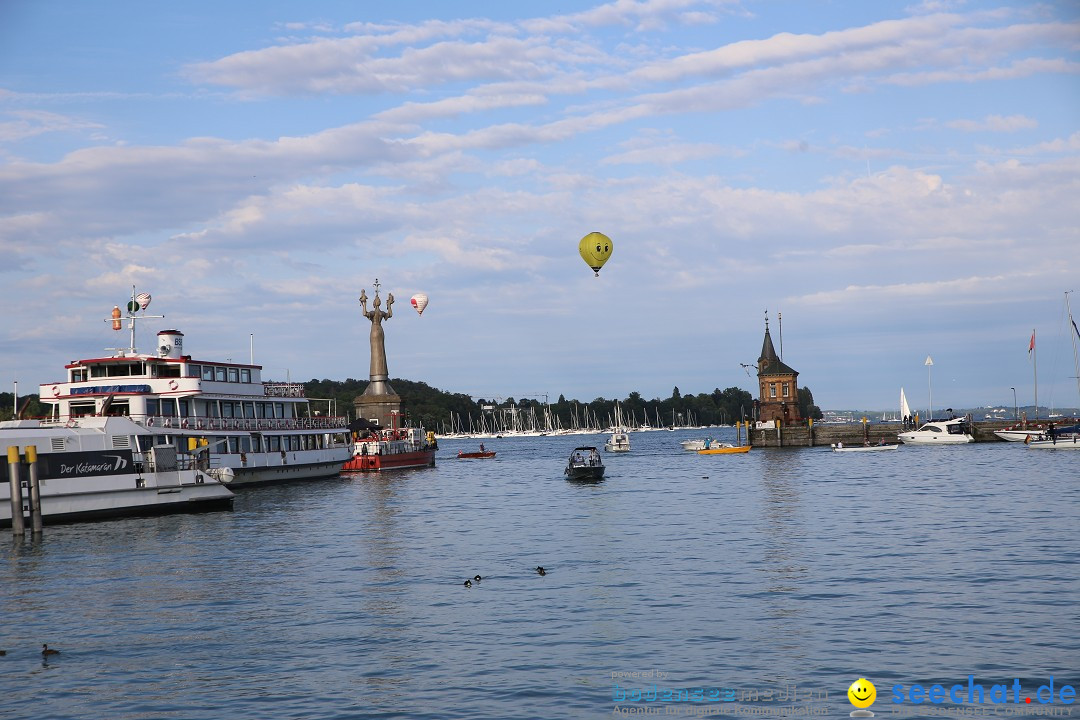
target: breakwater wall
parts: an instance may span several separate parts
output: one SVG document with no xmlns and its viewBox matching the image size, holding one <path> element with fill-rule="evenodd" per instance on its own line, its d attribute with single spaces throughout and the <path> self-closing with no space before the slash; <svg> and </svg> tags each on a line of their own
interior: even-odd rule
<svg viewBox="0 0 1080 720">
<path fill-rule="evenodd" d="M 859 423 L 827 424 L 820 423 L 759 429 L 753 428 L 749 429 L 749 444 L 755 447 L 771 448 L 788 447 L 826 447 L 839 442 L 849 445 L 876 444 L 882 441 L 891 445 L 899 442 L 897 435 L 904 431 L 899 423 Z M 992 432 L 1014 425 L 1012 421 L 977 421 L 972 423 L 975 442 L 1002 442 Z"/>
</svg>

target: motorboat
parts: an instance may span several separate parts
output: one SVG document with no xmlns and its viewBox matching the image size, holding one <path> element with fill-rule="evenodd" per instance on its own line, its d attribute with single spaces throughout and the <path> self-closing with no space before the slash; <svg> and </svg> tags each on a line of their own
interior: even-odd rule
<svg viewBox="0 0 1080 720">
<path fill-rule="evenodd" d="M 953 418 L 946 420 L 930 420 L 916 430 L 898 434 L 898 439 L 905 444 L 960 444 L 971 443 L 975 441 L 971 431 L 971 426 L 967 418 Z"/>
<path fill-rule="evenodd" d="M 47 422 L 64 426 L 91 417 L 127 417 L 146 428 L 153 436 L 152 446 L 171 445 L 180 453 L 195 448 L 205 456 L 208 474 L 233 486 L 336 476 L 353 452 L 347 419 L 313 409 L 301 383 L 264 381 L 260 364 L 198 359 L 185 352 L 183 333 L 175 329 L 162 330 L 156 334 L 155 353 L 139 353 L 135 346 L 135 322 L 165 316 L 145 315 L 150 296 L 133 292 L 126 318 L 130 332 L 130 347 L 113 350 L 110 356 L 75 360 L 65 366 L 63 380 L 40 384 L 40 400 L 48 409 Z M 119 331 L 125 319 L 118 306 L 113 309 L 112 328 Z"/>
<path fill-rule="evenodd" d="M 196 455 L 178 452 L 176 447 L 129 417 L 115 416 L 82 416 L 61 422 L 41 419 L 20 419 L 0 422 L 0 443 L 18 463 L 23 516 L 31 513 L 30 464 L 36 455 L 35 469 L 39 488 L 41 519 L 44 524 L 136 515 L 152 515 L 230 509 L 235 495 L 224 484 L 212 477 Z M 12 525 L 11 482 L 0 483 L 0 526 Z"/>
<path fill-rule="evenodd" d="M 856 445 L 850 445 L 846 446 L 841 442 L 830 445 L 833 452 L 862 452 L 885 451 L 894 450 L 898 449 L 899 444 Z"/>
<path fill-rule="evenodd" d="M 611 434 L 604 446 L 604 449 L 609 452 L 629 452 L 631 448 L 629 436 L 626 432 L 620 431 L 616 431 Z"/>
<path fill-rule="evenodd" d="M 697 450 L 697 454 L 702 455 L 737 454 L 744 454 L 749 452 L 752 446 L 748 445 L 737 446 L 726 443 L 719 443 L 703 449 Z"/>
<path fill-rule="evenodd" d="M 600 454 L 596 448 L 591 446 L 581 446 L 574 449 L 570 455 L 564 473 L 569 480 L 582 481 L 597 481 L 603 479 L 605 468 Z"/>
<path fill-rule="evenodd" d="M 1042 425 L 1033 424 L 1027 427 L 1019 426 L 1008 427 L 1001 430 L 994 431 L 994 435 L 1003 441 L 1012 442 L 1024 442 L 1029 439 L 1036 439 L 1040 436 L 1046 434 L 1046 427 Z"/>
</svg>

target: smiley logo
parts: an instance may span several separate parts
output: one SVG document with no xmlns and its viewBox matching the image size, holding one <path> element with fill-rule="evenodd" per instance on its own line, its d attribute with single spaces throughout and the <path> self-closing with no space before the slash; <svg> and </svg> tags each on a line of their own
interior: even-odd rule
<svg viewBox="0 0 1080 720">
<path fill-rule="evenodd" d="M 876 698 L 876 689 L 874 685 L 864 678 L 859 678 L 848 688 L 848 698 L 852 705 L 859 709 L 867 708 L 875 702 Z"/>
</svg>

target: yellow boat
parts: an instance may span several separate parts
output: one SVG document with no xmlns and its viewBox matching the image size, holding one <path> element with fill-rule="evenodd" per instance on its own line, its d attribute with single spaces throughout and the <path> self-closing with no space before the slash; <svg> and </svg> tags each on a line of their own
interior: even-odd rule
<svg viewBox="0 0 1080 720">
<path fill-rule="evenodd" d="M 748 445 L 742 446 L 735 446 L 724 444 L 716 447 L 698 450 L 697 453 L 701 455 L 729 454 L 746 453 L 752 448 Z"/>
</svg>

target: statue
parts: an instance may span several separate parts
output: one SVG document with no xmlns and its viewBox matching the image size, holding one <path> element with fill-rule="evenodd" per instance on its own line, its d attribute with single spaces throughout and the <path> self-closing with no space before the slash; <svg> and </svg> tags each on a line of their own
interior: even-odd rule
<svg viewBox="0 0 1080 720">
<path fill-rule="evenodd" d="M 382 327 L 382 320 L 391 318 L 394 299 L 392 293 L 388 295 L 387 304 L 387 309 L 384 313 L 380 308 L 381 300 L 378 293 L 379 284 L 376 278 L 375 285 L 375 294 L 372 311 L 367 311 L 367 301 L 366 290 L 362 290 L 359 299 L 361 303 L 363 315 L 371 321 L 370 342 L 370 379 L 374 382 L 377 378 L 385 380 L 388 376 L 388 370 L 385 351 L 384 334 Z"/>
<path fill-rule="evenodd" d="M 354 400 L 358 413 L 358 417 L 377 418 L 384 427 L 390 424 L 390 412 L 400 410 L 400 400 L 396 392 L 388 383 L 388 371 L 382 322 L 392 317 L 393 294 L 388 294 L 385 312 L 381 308 L 382 302 L 379 295 L 379 283 L 376 278 L 374 285 L 375 291 L 372 310 L 368 311 L 366 290 L 362 290 L 359 299 L 362 306 L 363 315 L 371 321 L 370 340 L 370 373 L 369 382 L 363 393 Z"/>
</svg>

